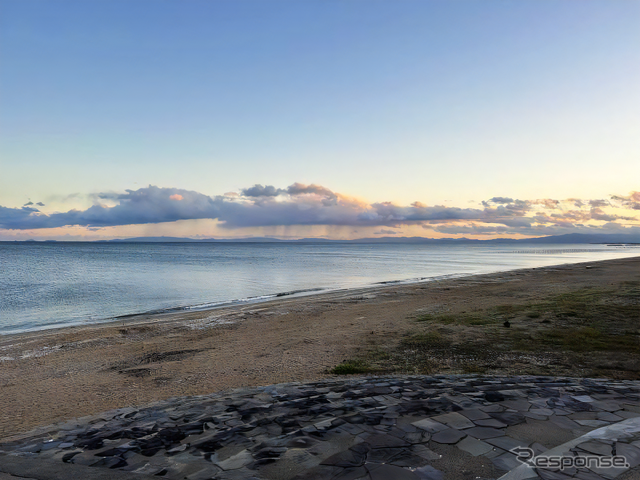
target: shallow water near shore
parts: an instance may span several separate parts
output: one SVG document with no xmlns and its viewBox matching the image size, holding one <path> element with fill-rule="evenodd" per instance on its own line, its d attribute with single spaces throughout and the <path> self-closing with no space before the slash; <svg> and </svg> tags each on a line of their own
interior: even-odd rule
<svg viewBox="0 0 640 480">
<path fill-rule="evenodd" d="M 337 289 L 357 288 L 382 283 L 425 281 L 444 277 L 496 272 L 524 268 L 632 257 L 640 254 L 640 248 L 600 245 L 446 245 L 222 243 L 172 243 L 120 244 L 74 243 L 38 244 L 28 243 L 0 243 L 0 334 L 5 334 L 104 321 L 120 316 L 171 309 L 198 309 L 233 303 L 256 302 L 282 296 L 307 294 Z"/>
</svg>

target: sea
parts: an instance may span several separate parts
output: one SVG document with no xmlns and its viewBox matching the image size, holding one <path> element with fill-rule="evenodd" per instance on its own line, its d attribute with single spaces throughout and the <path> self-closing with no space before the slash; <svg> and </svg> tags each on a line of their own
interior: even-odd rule
<svg viewBox="0 0 640 480">
<path fill-rule="evenodd" d="M 234 304 L 255 303 L 279 297 L 296 296 L 385 284 L 434 281 L 438 279 L 527 268 L 640 256 L 640 247 L 629 246 L 577 244 L 542 245 L 538 244 L 469 244 L 447 245 L 419 244 L 285 243 L 144 243 L 0 242 L 0 335 L 109 321 L 118 318 L 142 313 L 205 309 Z"/>
</svg>

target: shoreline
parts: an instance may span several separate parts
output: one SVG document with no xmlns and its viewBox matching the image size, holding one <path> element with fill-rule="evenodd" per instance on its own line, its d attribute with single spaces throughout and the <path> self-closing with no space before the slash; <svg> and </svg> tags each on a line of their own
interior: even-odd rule
<svg viewBox="0 0 640 480">
<path fill-rule="evenodd" d="M 0 388 L 3 392 L 0 407 L 5 414 L 0 420 L 0 438 L 63 420 L 178 396 L 199 395 L 236 388 L 329 378 L 332 367 L 371 352 L 394 352 L 412 335 L 437 328 L 455 341 L 453 345 L 473 345 L 479 334 L 488 335 L 491 343 L 500 344 L 500 335 L 547 325 L 535 319 L 517 318 L 510 329 L 503 329 L 502 323 L 487 325 L 441 323 L 441 315 L 461 318 L 503 305 L 517 308 L 583 289 L 604 288 L 616 290 L 618 285 L 640 285 L 640 257 L 521 269 L 400 285 L 383 285 L 296 297 L 280 297 L 256 304 L 218 308 L 209 310 L 138 316 L 135 320 L 109 322 L 0 336 Z M 589 370 L 553 352 L 546 358 L 527 353 L 517 358 L 501 357 L 487 374 L 512 374 L 536 364 L 551 376 L 589 376 Z M 433 374 L 467 373 L 454 364 L 436 365 Z M 624 378 L 635 375 L 635 366 L 628 366 Z M 609 359 L 592 354 L 593 360 L 605 364 Z M 619 375 L 613 370 L 606 370 L 598 376 Z M 423 316 L 433 316 L 433 321 L 418 321 Z M 628 357 L 618 350 L 617 357 Z"/>
<path fill-rule="evenodd" d="M 49 332 L 55 333 L 74 328 L 89 328 L 93 326 L 106 326 L 118 324 L 122 322 L 134 322 L 141 317 L 150 320 L 154 317 L 173 316 L 192 313 L 211 312 L 223 309 L 230 309 L 262 305 L 271 302 L 301 299 L 318 296 L 356 293 L 366 293 L 371 290 L 376 290 L 382 288 L 407 286 L 463 278 L 510 272 L 520 270 L 528 270 L 538 268 L 549 268 L 549 266 L 506 270 L 489 273 L 457 274 L 440 275 L 432 277 L 424 277 L 417 279 L 395 280 L 377 282 L 361 286 L 345 288 L 326 288 L 322 287 L 263 295 L 259 296 L 188 306 L 172 307 L 137 313 L 125 314 L 89 322 L 85 321 L 60 325 L 55 324 L 41 328 L 21 331 L 0 332 L 0 345 L 3 339 L 8 337 Z M 556 265 L 573 265 L 572 263 Z M 595 263 L 593 262 L 580 262 L 584 263 Z"/>
<path fill-rule="evenodd" d="M 640 258 L 636 256 L 599 260 L 575 262 L 570 262 L 534 267 L 515 268 L 479 273 L 457 273 L 397 280 L 380 281 L 364 285 L 344 288 L 317 287 L 304 289 L 272 293 L 250 297 L 199 304 L 178 306 L 149 310 L 144 312 L 123 314 L 90 321 L 84 320 L 66 323 L 60 325 L 52 324 L 21 330 L 4 332 L 0 329 L 0 352 L 3 338 L 22 335 L 42 333 L 51 331 L 53 333 L 68 329 L 80 328 L 103 325 L 108 326 L 124 321 L 128 322 L 143 318 L 160 317 L 167 315 L 175 315 L 213 311 L 221 309 L 240 308 L 244 306 L 261 305 L 274 301 L 289 299 L 298 299 L 326 295 L 355 292 L 365 292 L 379 288 L 407 286 L 488 275 L 488 276 L 511 272 L 532 270 L 593 263 Z"/>
</svg>

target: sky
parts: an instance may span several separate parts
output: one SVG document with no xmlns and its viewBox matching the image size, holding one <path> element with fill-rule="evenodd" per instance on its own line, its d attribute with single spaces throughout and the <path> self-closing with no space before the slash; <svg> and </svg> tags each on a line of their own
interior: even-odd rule
<svg viewBox="0 0 640 480">
<path fill-rule="evenodd" d="M 640 232 L 640 5 L 639 0 L 423 0 L 221 1 L 137 0 L 0 0 L 0 240 L 39 239 L 77 240 L 141 236 L 238 237 L 255 236 L 353 238 L 381 236 L 525 237 L 578 232 L 605 233 Z"/>
</svg>

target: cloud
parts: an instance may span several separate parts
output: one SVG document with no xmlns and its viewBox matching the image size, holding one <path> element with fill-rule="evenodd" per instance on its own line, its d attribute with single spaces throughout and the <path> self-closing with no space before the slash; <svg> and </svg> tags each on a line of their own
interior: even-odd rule
<svg viewBox="0 0 640 480">
<path fill-rule="evenodd" d="M 514 199 L 507 197 L 493 197 L 487 201 L 483 201 L 482 204 L 485 206 L 489 206 L 489 204 L 506 204 L 513 203 Z"/>
<path fill-rule="evenodd" d="M 37 202 L 36 205 L 40 206 L 44 206 L 46 205 L 42 202 Z"/>
<path fill-rule="evenodd" d="M 0 228 L 11 229 L 28 229 L 51 228 L 73 225 L 92 227 L 97 227 L 168 222 L 187 219 L 216 218 L 219 214 L 215 199 L 199 193 L 171 188 L 148 187 L 137 190 L 127 190 L 126 193 L 115 196 L 111 194 L 99 194 L 98 198 L 115 200 L 119 203 L 111 208 L 97 203 L 84 211 L 74 210 L 59 213 L 45 214 L 32 207 L 26 207 L 15 209 L 0 207 Z M 170 198 L 175 195 L 182 197 L 184 201 L 175 201 Z"/>
<path fill-rule="evenodd" d="M 275 197 L 285 192 L 281 189 L 277 189 L 273 186 L 269 185 L 265 186 L 258 184 L 253 185 L 255 186 L 242 190 L 242 195 L 246 197 Z"/>
<path fill-rule="evenodd" d="M 624 196 L 614 195 L 611 196 L 612 200 L 617 201 L 623 208 L 627 208 L 635 210 L 640 210 L 640 191 L 632 191 L 628 196 Z"/>
<path fill-rule="evenodd" d="M 636 235 L 640 234 L 640 227 L 634 227 L 626 228 L 617 223 L 610 222 L 602 225 L 585 225 L 581 224 L 575 225 L 570 224 L 564 225 L 538 225 L 522 228 L 512 228 L 499 225 L 475 224 L 450 224 L 429 226 L 428 228 L 440 233 L 452 235 L 513 235 L 536 236 L 560 235 L 573 233 L 594 234 L 608 234 L 619 233 L 632 234 Z"/>
<path fill-rule="evenodd" d="M 625 228 L 619 222 L 637 222 L 637 217 L 621 215 L 610 206 L 598 206 L 603 200 L 524 200 L 507 197 L 494 197 L 483 202 L 480 208 L 463 208 L 414 202 L 409 205 L 398 205 L 391 202 L 368 203 L 335 192 L 321 185 L 295 183 L 284 189 L 257 184 L 249 188 L 216 196 L 208 196 L 198 192 L 181 189 L 152 186 L 122 192 L 104 192 L 91 195 L 94 205 L 84 210 L 71 210 L 64 212 L 44 213 L 32 205 L 16 208 L 0 207 L 0 228 L 18 230 L 79 226 L 89 228 L 172 222 L 180 220 L 215 219 L 220 227 L 230 229 L 249 227 L 324 226 L 377 227 L 375 234 L 397 234 L 391 228 L 415 225 L 445 233 L 467 233 L 484 234 L 521 233 L 525 235 L 545 235 L 549 231 L 577 231 L 582 228 L 599 229 L 606 223 L 609 229 L 616 227 Z M 633 192 L 628 196 L 612 196 L 612 201 L 627 208 L 640 210 L 640 194 Z"/>
<path fill-rule="evenodd" d="M 290 196 L 309 195 L 313 195 L 322 198 L 322 203 L 326 206 L 337 205 L 338 199 L 338 195 L 325 187 L 313 184 L 307 185 L 295 183 L 288 187 L 286 191 Z"/>
<path fill-rule="evenodd" d="M 379 230 L 374 232 L 374 235 L 396 235 L 402 232 L 394 231 L 396 230 L 385 229 L 381 229 Z"/>
<path fill-rule="evenodd" d="M 539 199 L 532 202 L 530 203 L 542 205 L 544 208 L 549 209 L 555 209 L 559 207 L 560 203 L 560 201 L 552 199 Z"/>
<path fill-rule="evenodd" d="M 600 208 L 592 208 L 590 212 L 590 218 L 594 220 L 599 220 L 603 221 L 612 222 L 618 220 L 626 220 L 631 221 L 635 220 L 635 217 L 624 216 L 611 214 L 607 214 Z"/>
</svg>

